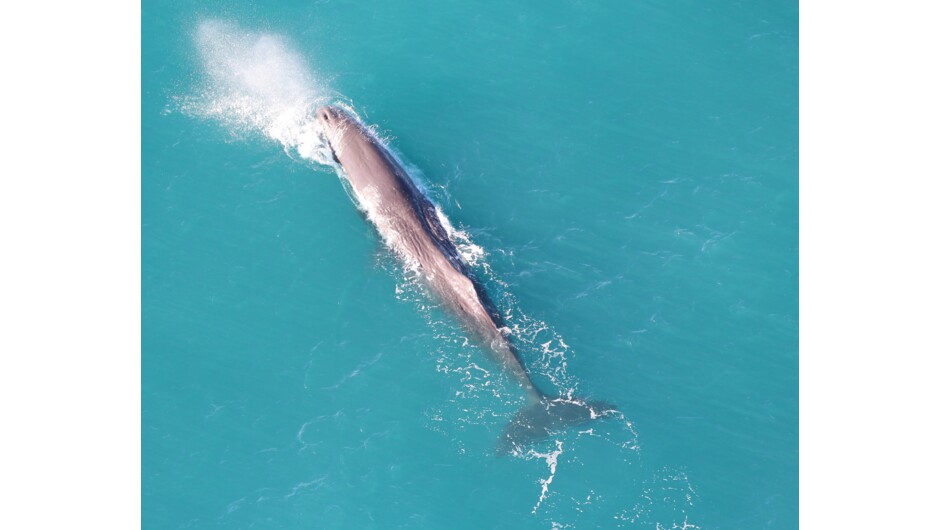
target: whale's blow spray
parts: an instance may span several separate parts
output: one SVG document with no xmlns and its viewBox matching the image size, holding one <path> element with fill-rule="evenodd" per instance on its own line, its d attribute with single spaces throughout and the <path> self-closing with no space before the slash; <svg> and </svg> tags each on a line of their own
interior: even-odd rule
<svg viewBox="0 0 940 530">
<path fill-rule="evenodd" d="M 333 165 L 329 149 L 319 132 L 313 112 L 316 107 L 329 101 L 334 94 L 311 70 L 304 58 L 294 50 L 282 35 L 248 31 L 231 22 L 208 19 L 199 24 L 194 33 L 194 39 L 202 69 L 203 78 L 195 93 L 182 99 L 179 106 L 185 114 L 219 121 L 235 135 L 261 134 L 280 143 L 288 152 L 320 164 Z"/>
</svg>

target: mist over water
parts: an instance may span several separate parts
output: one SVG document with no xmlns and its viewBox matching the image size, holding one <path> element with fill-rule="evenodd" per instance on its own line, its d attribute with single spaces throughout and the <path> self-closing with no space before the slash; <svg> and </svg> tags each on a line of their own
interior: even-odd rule
<svg viewBox="0 0 940 530">
<path fill-rule="evenodd" d="M 312 71 L 306 58 L 299 54 L 285 37 L 277 34 L 248 31 L 229 21 L 209 20 L 200 23 L 195 31 L 194 44 L 201 62 L 203 82 L 195 87 L 194 92 L 182 98 L 181 110 L 190 115 L 219 121 L 235 135 L 261 134 L 280 143 L 289 152 L 321 165 L 333 165 L 329 149 L 318 130 L 314 112 L 317 107 L 331 102 L 335 95 Z"/>
</svg>

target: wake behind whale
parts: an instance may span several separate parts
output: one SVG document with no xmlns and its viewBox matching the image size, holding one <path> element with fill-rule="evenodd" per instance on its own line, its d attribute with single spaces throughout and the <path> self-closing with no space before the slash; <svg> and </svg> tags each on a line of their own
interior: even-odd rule
<svg viewBox="0 0 940 530">
<path fill-rule="evenodd" d="M 506 323 L 462 253 L 449 222 L 418 186 L 414 178 L 374 131 L 364 125 L 349 105 L 336 106 L 336 97 L 309 72 L 300 56 L 293 52 L 282 38 L 266 34 L 252 34 L 227 23 L 212 21 L 202 25 L 195 36 L 200 56 L 206 66 L 206 84 L 199 96 L 183 100 L 182 109 L 190 114 L 220 120 L 236 134 L 260 133 L 280 143 L 288 153 L 318 164 L 334 167 L 356 203 L 399 259 L 418 277 L 483 350 L 521 385 L 528 403 L 504 429 L 496 449 L 498 454 L 518 451 L 528 445 L 576 425 L 609 415 L 616 410 L 604 402 L 546 394 L 535 385 L 511 338 Z"/>
</svg>

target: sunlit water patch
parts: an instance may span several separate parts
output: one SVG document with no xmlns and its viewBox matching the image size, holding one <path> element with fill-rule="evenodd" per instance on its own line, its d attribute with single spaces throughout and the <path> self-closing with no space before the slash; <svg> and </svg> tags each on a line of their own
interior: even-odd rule
<svg viewBox="0 0 940 530">
<path fill-rule="evenodd" d="M 203 70 L 191 93 L 175 98 L 176 107 L 186 115 L 219 123 L 232 137 L 249 142 L 259 138 L 278 144 L 287 154 L 320 170 L 333 171 L 345 182 L 342 168 L 337 166 L 312 111 L 324 104 L 340 105 L 358 119 L 351 100 L 333 91 L 323 75 L 283 35 L 247 30 L 229 21 L 209 20 L 198 25 L 193 40 Z M 513 457 L 530 465 L 534 477 L 528 507 L 530 514 L 554 528 L 577 528 L 577 514 L 595 511 L 619 526 L 642 523 L 660 528 L 698 528 L 694 523 L 695 490 L 685 473 L 646 469 L 641 457 L 640 436 L 624 412 L 603 421 L 557 434 L 526 449 L 513 452 Z M 437 345 L 426 353 L 434 357 L 438 373 L 451 381 L 455 390 L 446 402 L 429 404 L 425 412 L 427 429 L 442 435 L 440 439 L 466 458 L 492 457 L 493 447 L 470 444 L 470 433 L 488 433 L 493 439 L 526 402 L 517 384 L 484 355 L 430 297 L 417 271 L 386 252 L 379 265 L 396 279 L 396 296 L 424 317 Z M 507 330 L 537 382 L 547 393 L 570 398 L 582 394 L 579 381 L 568 372 L 573 349 L 550 324 L 528 316 L 489 262 L 487 249 L 473 241 L 468 228 L 453 224 L 439 206 L 437 213 L 465 262 L 474 270 L 505 317 Z M 299 453 L 316 455 L 318 443 L 310 428 L 318 424 L 329 424 L 345 417 L 343 412 L 311 418 L 297 428 L 293 449 Z M 598 465 L 623 478 L 624 488 L 604 489 L 582 481 L 567 481 L 570 472 Z M 431 182 L 401 154 L 389 145 L 420 188 L 438 205 L 452 202 L 445 187 Z M 284 499 L 315 492 L 329 483 L 327 474 L 301 482 L 279 495 Z M 339 389 L 382 358 L 380 352 L 322 389 Z M 369 206 L 346 186 L 351 199 L 369 216 Z M 370 132 L 387 145 L 388 135 L 371 126 Z M 229 513 L 238 510 L 245 501 L 238 498 L 229 505 Z M 718 240 L 712 238 L 702 244 L 703 249 Z"/>
</svg>

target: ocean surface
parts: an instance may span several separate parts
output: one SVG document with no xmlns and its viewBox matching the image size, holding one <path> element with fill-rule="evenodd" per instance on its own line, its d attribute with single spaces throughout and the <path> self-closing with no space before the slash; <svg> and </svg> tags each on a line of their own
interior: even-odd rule
<svg viewBox="0 0 940 530">
<path fill-rule="evenodd" d="M 792 529 L 798 523 L 798 2 L 586 2 L 398 2 L 376 1 L 195 2 L 144 0 L 142 7 L 142 518 L 143 528 L 480 529 Z M 618 405 L 619 415 L 568 430 L 507 457 L 494 455 L 497 437 L 525 400 L 517 383 L 500 371 L 395 258 L 353 203 L 317 132 L 311 110 L 322 103 L 342 104 L 360 117 L 407 163 L 413 176 L 453 225 L 453 236 L 503 313 L 533 378 L 546 391 L 601 399 Z"/>
</svg>

